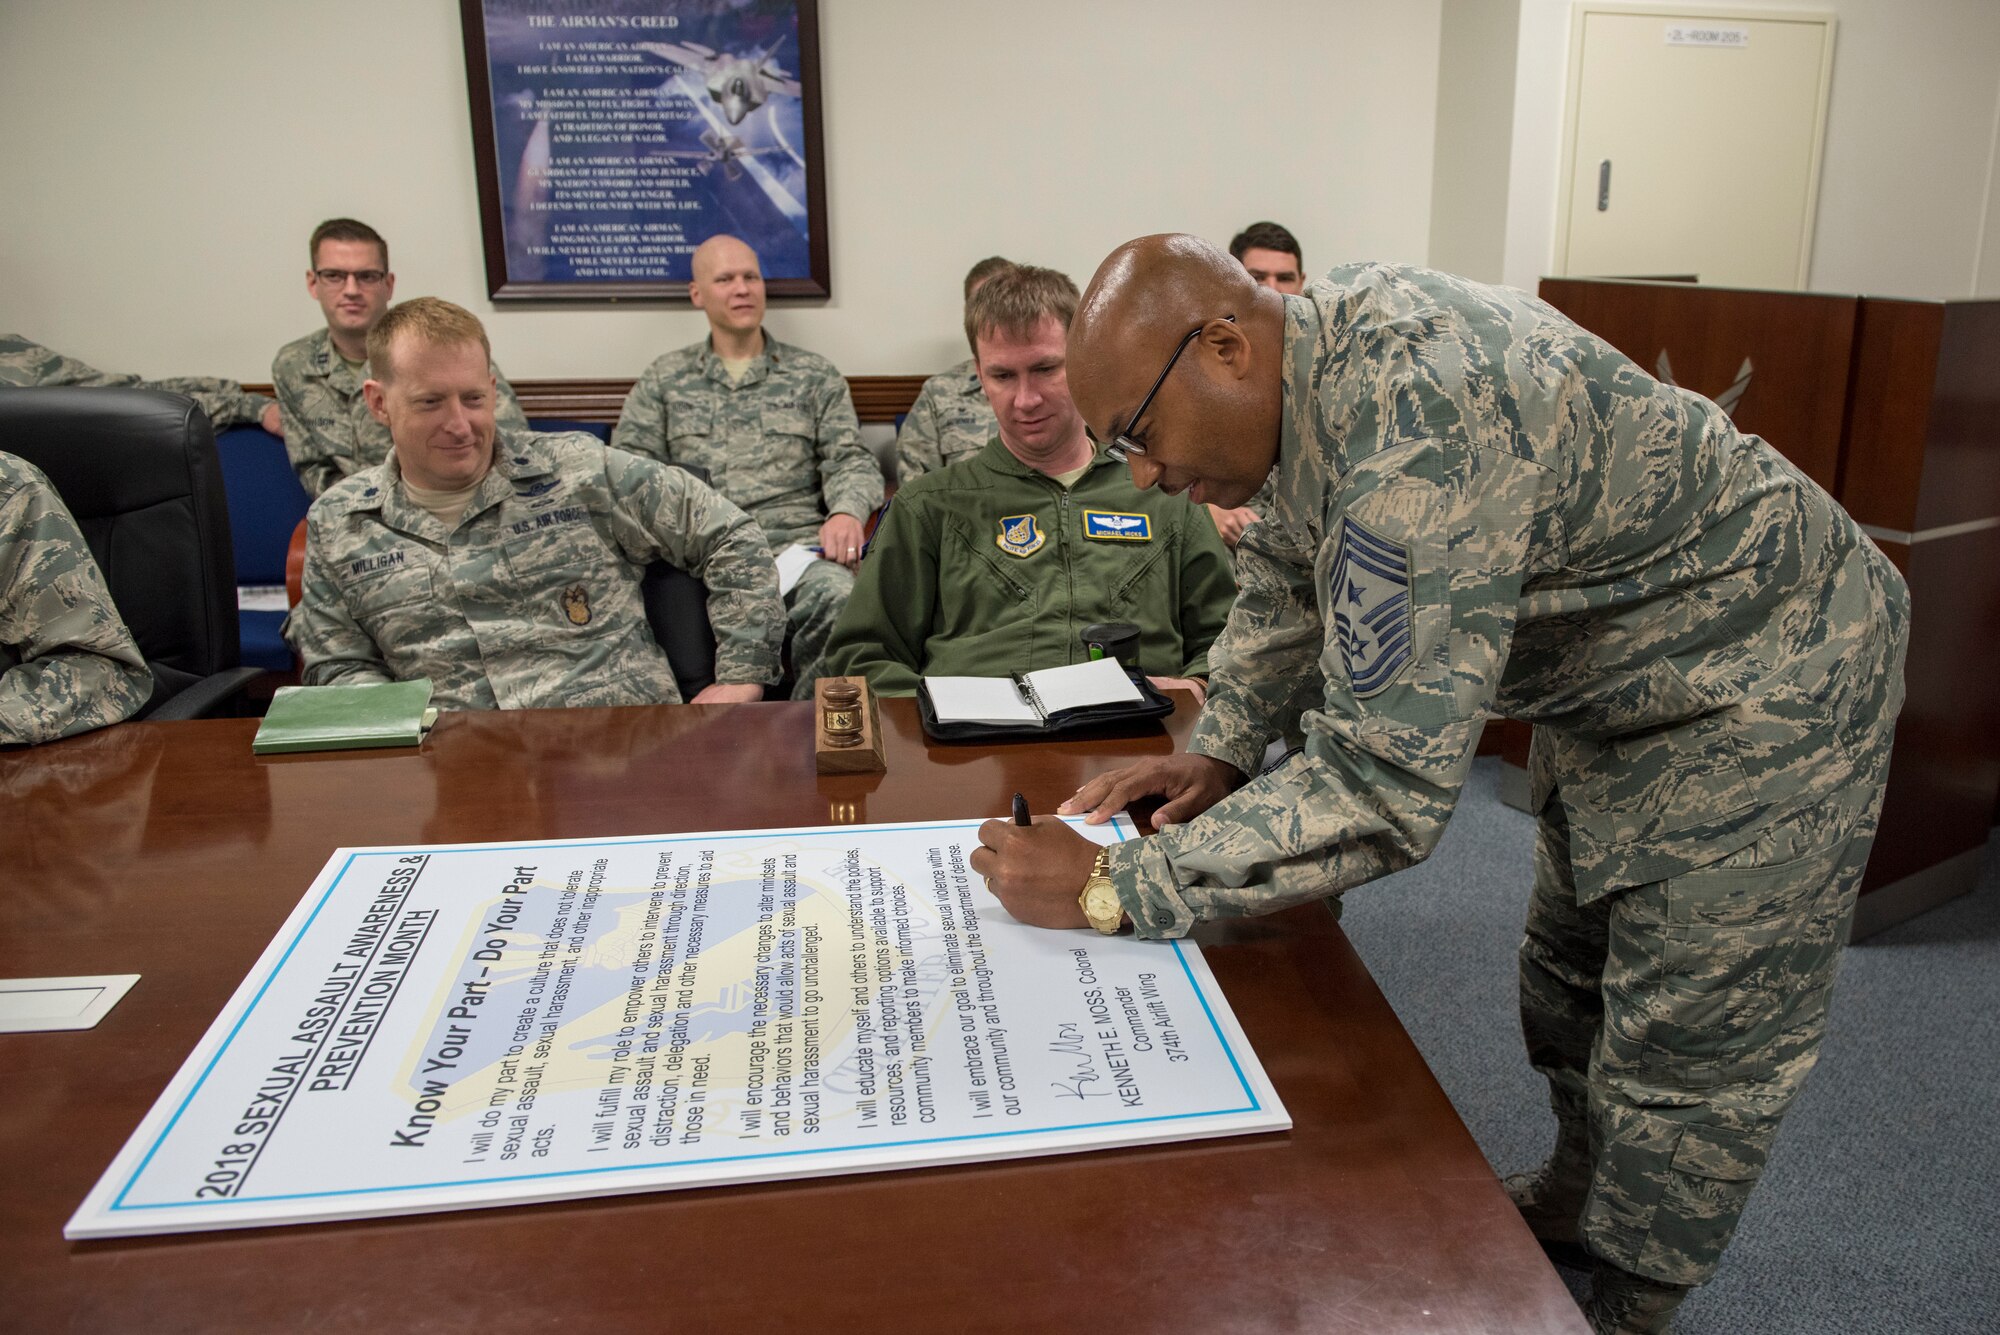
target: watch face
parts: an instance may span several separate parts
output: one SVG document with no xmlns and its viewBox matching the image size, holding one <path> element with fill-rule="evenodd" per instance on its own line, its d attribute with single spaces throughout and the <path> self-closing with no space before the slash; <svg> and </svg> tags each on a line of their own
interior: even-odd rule
<svg viewBox="0 0 2000 1335">
<path fill-rule="evenodd" d="M 1109 883 L 1100 881 L 1089 886 L 1085 899 L 1085 911 L 1094 926 L 1110 921 L 1115 924 L 1122 915 L 1122 906 L 1115 890 Z"/>
</svg>

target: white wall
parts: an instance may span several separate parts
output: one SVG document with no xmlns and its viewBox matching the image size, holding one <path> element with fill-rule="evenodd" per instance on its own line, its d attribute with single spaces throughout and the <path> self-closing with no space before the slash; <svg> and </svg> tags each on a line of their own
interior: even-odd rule
<svg viewBox="0 0 2000 1335">
<path fill-rule="evenodd" d="M 1440 0 L 1238 0 L 1016 0 L 993 6 L 931 0 L 822 0 L 823 73 L 834 300 L 774 308 L 770 328 L 860 374 L 928 372 L 961 356 L 960 277 L 970 262 L 994 251 L 1067 269 L 1081 284 L 1113 244 L 1151 230 L 1192 230 L 1222 242 L 1247 220 L 1275 217 L 1300 235 L 1309 267 L 1358 256 L 1423 261 L 1428 248 Z M 657 353 L 702 336 L 706 325 L 686 307 L 503 308 L 486 301 L 458 11 L 450 0 L 198 0 L 4 0 L 0 12 L 0 329 L 17 330 L 108 369 L 267 379 L 271 353 L 321 319 L 303 284 L 306 236 L 321 217 L 352 213 L 388 235 L 402 298 L 431 292 L 463 302 L 487 318 L 499 362 L 515 377 L 633 376 Z"/>
<path fill-rule="evenodd" d="M 1992 0 L 1762 0 L 1752 6 L 1702 6 L 1717 15 L 1737 9 L 1811 10 L 1836 14 L 1838 27 L 1809 287 L 1814 290 L 1918 298 L 1966 297 L 1977 289 L 1980 237 L 1995 227 L 1985 185 L 1992 157 L 1996 92 L 2000 94 L 2000 4 Z M 1550 271 L 1570 35 L 1569 0 L 1522 0 L 1505 281 L 1530 289 Z"/>
<path fill-rule="evenodd" d="M 1500 282 L 1504 273 L 1512 126 L 1507 109 L 1513 107 L 1521 0 L 1442 0 L 1429 265 L 1486 282 Z"/>
</svg>

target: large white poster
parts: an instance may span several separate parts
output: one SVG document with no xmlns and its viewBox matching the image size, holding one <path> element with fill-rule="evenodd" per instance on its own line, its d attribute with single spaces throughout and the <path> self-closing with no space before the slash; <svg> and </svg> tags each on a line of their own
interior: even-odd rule
<svg viewBox="0 0 2000 1335">
<path fill-rule="evenodd" d="M 65 1230 L 75 1238 L 358 1217 L 1007 1157 L 1282 1129 L 1291 1125 L 1194 945 L 1031 929 L 1013 922 L 966 865 L 978 821 L 575 841 L 339 850 Z M 1107 841 L 1128 836 L 1124 820 L 1082 832 Z"/>
</svg>

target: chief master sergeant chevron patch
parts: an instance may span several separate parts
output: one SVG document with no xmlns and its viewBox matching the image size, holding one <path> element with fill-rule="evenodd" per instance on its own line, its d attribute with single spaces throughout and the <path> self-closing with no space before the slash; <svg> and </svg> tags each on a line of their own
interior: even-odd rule
<svg viewBox="0 0 2000 1335">
<path fill-rule="evenodd" d="M 1343 515 L 1339 551 L 1329 579 L 1329 606 L 1354 697 L 1366 699 L 1384 690 L 1412 658 L 1410 588 L 1407 548 L 1371 532 L 1351 518 Z"/>
</svg>

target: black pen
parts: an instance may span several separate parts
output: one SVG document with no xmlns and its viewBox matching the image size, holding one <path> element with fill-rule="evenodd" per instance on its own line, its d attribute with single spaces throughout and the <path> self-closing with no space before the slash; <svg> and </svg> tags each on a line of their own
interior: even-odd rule
<svg viewBox="0 0 2000 1335">
<path fill-rule="evenodd" d="M 1018 792 L 1013 795 L 1012 802 L 1012 811 L 1014 822 L 1019 826 L 1032 826 L 1032 821 L 1027 802 L 1024 796 Z"/>
</svg>

